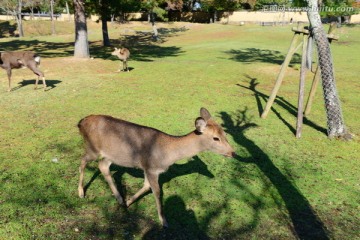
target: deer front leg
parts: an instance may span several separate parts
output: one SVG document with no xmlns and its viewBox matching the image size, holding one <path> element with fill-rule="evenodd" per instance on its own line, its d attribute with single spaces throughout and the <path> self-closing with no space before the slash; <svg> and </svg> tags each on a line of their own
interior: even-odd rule
<svg viewBox="0 0 360 240">
<path fill-rule="evenodd" d="M 119 203 L 119 204 L 123 205 L 124 203 L 123 199 L 117 189 L 113 181 L 110 171 L 109 166 L 110 168 L 111 162 L 108 160 L 105 159 L 99 162 L 99 168 L 103 175 L 105 179 L 108 183 L 114 195 Z"/>
<path fill-rule="evenodd" d="M 145 176 L 146 175 L 153 193 L 155 198 L 158 214 L 160 221 L 163 226 L 164 227 L 168 227 L 168 224 L 163 212 L 160 196 L 161 191 L 159 185 L 158 180 L 159 174 L 155 173 L 156 174 L 149 172 L 145 172 Z"/>
</svg>

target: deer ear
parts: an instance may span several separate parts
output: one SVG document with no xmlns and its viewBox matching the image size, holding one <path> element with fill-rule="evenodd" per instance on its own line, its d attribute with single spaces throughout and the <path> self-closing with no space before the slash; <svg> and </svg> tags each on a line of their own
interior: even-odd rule
<svg viewBox="0 0 360 240">
<path fill-rule="evenodd" d="M 116 47 L 114 49 L 115 51 L 118 50 Z"/>
<path fill-rule="evenodd" d="M 195 121 L 195 126 L 197 131 L 201 133 L 203 133 L 207 125 L 207 123 L 202 117 L 198 117 Z"/>
<path fill-rule="evenodd" d="M 208 121 L 211 117 L 211 115 L 207 109 L 202 107 L 200 110 L 200 116 L 206 121 Z"/>
</svg>

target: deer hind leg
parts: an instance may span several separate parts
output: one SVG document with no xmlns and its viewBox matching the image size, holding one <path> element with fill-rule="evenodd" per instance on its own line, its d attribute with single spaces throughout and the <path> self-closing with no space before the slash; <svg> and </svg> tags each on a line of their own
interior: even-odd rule
<svg viewBox="0 0 360 240">
<path fill-rule="evenodd" d="M 128 60 L 125 60 L 125 64 L 127 72 L 129 72 L 127 61 Z"/>
<path fill-rule="evenodd" d="M 149 182 L 145 174 L 144 184 L 142 188 L 133 196 L 128 200 L 126 202 L 126 206 L 128 207 L 134 202 L 141 196 L 145 193 L 149 191 L 151 189 L 150 186 Z"/>
<path fill-rule="evenodd" d="M 35 89 L 37 89 L 39 79 L 41 76 L 42 80 L 44 89 L 45 92 L 47 86 L 46 83 L 44 75 L 41 71 L 37 69 L 36 73 L 35 71 L 34 71 L 37 76 L 37 78 L 35 86 L 34 90 Z"/>
<path fill-rule="evenodd" d="M 119 204 L 123 205 L 124 203 L 123 199 L 117 189 L 115 185 L 111 175 L 110 170 L 111 161 L 104 159 L 99 162 L 99 168 L 103 175 L 105 179 L 108 183 L 113 194 L 116 198 L 119 203 Z"/>
<path fill-rule="evenodd" d="M 35 74 L 37 75 L 37 79 L 36 80 L 34 89 L 37 89 L 39 78 L 41 77 L 43 82 L 44 90 L 45 92 L 46 87 L 47 87 L 45 79 L 43 72 L 38 69 L 36 65 L 36 63 L 34 64 L 29 64 L 28 68 L 31 69 L 34 73 Z"/>
<path fill-rule="evenodd" d="M 37 76 L 34 89 L 37 89 L 39 79 L 39 75 L 37 75 Z"/>
<path fill-rule="evenodd" d="M 155 198 L 158 214 L 161 223 L 164 227 L 168 227 L 168 224 L 163 212 L 161 200 L 160 198 L 161 192 L 158 181 L 159 174 L 157 174 L 149 172 L 145 172 L 145 176 L 146 175 L 149 182 L 150 186 Z"/>
<path fill-rule="evenodd" d="M 80 198 L 84 198 L 85 194 L 83 185 L 84 183 L 84 174 L 85 168 L 88 162 L 95 160 L 96 160 L 97 156 L 93 153 L 89 152 L 87 152 L 81 160 L 81 163 L 79 169 L 80 175 L 79 179 L 78 192 Z"/>
<path fill-rule="evenodd" d="M 8 83 L 8 90 L 6 91 L 10 92 L 11 90 L 11 78 L 12 72 L 10 67 L 9 69 L 7 69 Z"/>
</svg>

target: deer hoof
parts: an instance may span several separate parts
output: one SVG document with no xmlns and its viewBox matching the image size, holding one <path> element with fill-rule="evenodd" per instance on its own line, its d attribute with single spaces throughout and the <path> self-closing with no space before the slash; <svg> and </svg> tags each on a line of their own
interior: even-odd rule
<svg viewBox="0 0 360 240">
<path fill-rule="evenodd" d="M 116 197 L 117 200 L 120 205 L 125 205 L 124 201 L 123 201 L 122 197 Z"/>
<path fill-rule="evenodd" d="M 79 196 L 80 198 L 84 198 L 85 194 L 84 196 L 84 190 L 79 188 L 78 191 L 79 192 Z"/>
<path fill-rule="evenodd" d="M 163 228 L 168 228 L 169 226 L 166 220 L 164 219 L 162 224 Z"/>
</svg>

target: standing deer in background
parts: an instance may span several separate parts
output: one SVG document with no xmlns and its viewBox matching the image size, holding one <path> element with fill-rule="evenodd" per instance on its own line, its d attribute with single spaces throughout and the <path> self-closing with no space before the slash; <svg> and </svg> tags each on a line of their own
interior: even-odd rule
<svg viewBox="0 0 360 240">
<path fill-rule="evenodd" d="M 39 77 L 42 77 L 42 79 L 44 87 L 44 92 L 46 88 L 46 84 L 44 74 L 37 68 L 40 64 L 40 56 L 33 52 L 26 51 L 22 51 L 20 52 L 0 52 L 0 67 L 6 70 L 7 72 L 9 83 L 8 87 L 8 91 L 11 91 L 11 81 L 12 69 L 18 69 L 23 67 L 28 68 L 34 72 L 37 76 L 36 82 L 35 85 L 35 89 L 37 88 Z"/>
<path fill-rule="evenodd" d="M 126 69 L 128 73 L 129 71 L 127 63 L 127 60 L 130 56 L 130 51 L 126 48 L 119 48 L 121 49 L 115 48 L 113 52 L 110 54 L 116 56 L 121 60 L 123 64 L 123 68 L 122 71 L 126 71 L 124 70 Z M 120 68 L 119 71 L 121 71 Z"/>
<path fill-rule="evenodd" d="M 167 228 L 168 224 L 163 213 L 160 195 L 160 189 L 158 181 L 159 175 L 165 171 L 178 160 L 193 156 L 203 151 L 211 151 L 227 157 L 235 157 L 234 149 L 229 145 L 226 135 L 222 128 L 212 119 L 210 113 L 204 108 L 200 108 L 200 116 L 195 121 L 195 130 L 183 136 L 173 136 L 165 133 L 153 128 L 139 125 L 109 116 L 103 115 L 90 115 L 81 120 L 78 125 L 80 132 L 84 139 L 86 146 L 85 154 L 81 160 L 80 171 L 80 176 L 78 190 L 80 199 L 84 197 L 84 189 L 83 185 L 84 171 L 87 163 L 100 157 L 99 168 L 109 185 L 114 195 L 119 203 L 128 207 L 139 197 L 151 189 L 155 197 L 156 204 L 159 218 L 163 226 Z M 109 168 L 112 163 L 124 167 L 139 168 L 144 171 L 144 185 L 138 192 L 124 203 L 123 199 L 116 187 L 113 181 Z"/>
</svg>

